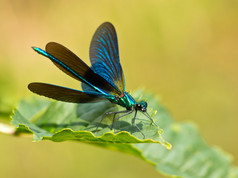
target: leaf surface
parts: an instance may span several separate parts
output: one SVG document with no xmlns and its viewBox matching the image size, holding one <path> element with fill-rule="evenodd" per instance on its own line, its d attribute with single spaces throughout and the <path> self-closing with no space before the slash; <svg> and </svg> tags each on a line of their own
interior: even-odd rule
<svg viewBox="0 0 238 178">
<path fill-rule="evenodd" d="M 18 128 L 17 132 L 20 133 L 27 131 L 33 133 L 35 142 L 43 139 L 59 142 L 69 140 L 75 140 L 89 143 L 106 148 L 134 155 L 155 166 L 155 168 L 163 174 L 174 177 L 195 178 L 234 178 L 238 177 L 238 168 L 232 165 L 232 161 L 231 156 L 216 147 L 209 146 L 203 139 L 193 123 L 179 123 L 174 121 L 168 111 L 157 100 L 154 95 L 137 91 L 132 95 L 139 100 L 147 98 L 149 109 L 149 113 L 160 128 L 152 125 L 149 119 L 140 114 L 137 119 L 137 124 L 142 130 L 146 137 L 145 140 L 137 129 L 131 125 L 131 119 L 133 115 L 122 118 L 117 125 L 116 135 L 110 128 L 112 118 L 107 118 L 100 127 L 98 132 L 94 134 L 90 131 L 95 131 L 96 126 L 105 112 L 113 111 L 121 109 L 119 106 L 113 105 L 108 102 L 102 102 L 94 104 L 82 104 L 78 105 L 74 104 L 58 102 L 53 102 L 39 97 L 21 101 L 18 107 L 15 111 L 12 122 Z M 170 151 L 171 144 L 164 140 L 168 140 L 174 146 Z"/>
<path fill-rule="evenodd" d="M 44 139 L 58 142 L 70 140 L 75 140 L 84 142 L 97 143 L 157 143 L 161 144 L 170 150 L 171 145 L 162 138 L 163 130 L 151 123 L 151 120 L 141 113 L 138 113 L 136 121 L 137 126 L 141 129 L 145 136 L 145 139 L 143 136 L 135 126 L 130 123 L 134 115 L 133 113 L 127 116 L 120 118 L 117 122 L 115 133 L 111 130 L 112 116 L 107 116 L 99 126 L 100 126 L 96 132 L 96 128 L 106 112 L 124 110 L 123 108 L 107 101 L 103 102 L 84 104 L 75 104 L 56 101 L 52 101 L 38 97 L 34 97 L 26 100 L 22 100 L 14 113 L 12 123 L 17 127 L 24 128 L 33 133 L 35 142 Z M 149 114 L 153 116 L 157 112 L 149 108 Z M 159 126 L 159 121 L 155 121 Z"/>
</svg>

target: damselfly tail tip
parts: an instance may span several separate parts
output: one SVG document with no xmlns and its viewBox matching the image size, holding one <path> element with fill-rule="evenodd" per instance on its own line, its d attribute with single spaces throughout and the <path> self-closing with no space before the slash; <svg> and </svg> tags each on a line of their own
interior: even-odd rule
<svg viewBox="0 0 238 178">
<path fill-rule="evenodd" d="M 32 49 L 38 53 L 40 53 L 40 55 L 43 51 L 41 48 L 32 46 Z"/>
<path fill-rule="evenodd" d="M 30 47 L 34 50 L 36 50 L 38 47 L 31 46 L 33 47 Z"/>
</svg>

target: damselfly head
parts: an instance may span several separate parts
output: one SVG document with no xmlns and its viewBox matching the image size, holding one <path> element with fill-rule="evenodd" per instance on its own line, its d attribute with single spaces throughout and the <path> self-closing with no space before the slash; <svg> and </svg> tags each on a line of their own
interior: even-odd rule
<svg viewBox="0 0 238 178">
<path fill-rule="evenodd" d="M 147 106 L 147 102 L 143 101 L 141 102 L 136 104 L 136 109 L 142 111 L 142 112 L 146 112 Z"/>
</svg>

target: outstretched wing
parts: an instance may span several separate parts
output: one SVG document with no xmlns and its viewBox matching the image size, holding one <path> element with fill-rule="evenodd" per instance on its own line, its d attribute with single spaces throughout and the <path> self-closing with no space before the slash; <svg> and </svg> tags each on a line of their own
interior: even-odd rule
<svg viewBox="0 0 238 178">
<path fill-rule="evenodd" d="M 86 64 L 78 57 L 72 52 L 65 47 L 59 44 L 54 42 L 51 42 L 46 45 L 46 51 L 36 47 L 33 47 L 34 50 L 42 55 L 43 55 L 49 58 L 57 67 L 70 76 L 78 80 L 83 82 L 98 92 L 105 95 L 110 95 L 110 93 L 120 93 L 120 91 L 106 80 L 104 78 L 97 74 Z"/>
<path fill-rule="evenodd" d="M 101 100 L 105 100 L 105 98 L 101 95 L 97 93 L 89 92 L 85 92 L 68 88 L 50 84 L 44 83 L 30 83 L 28 86 L 29 90 L 39 95 L 43 95 L 43 96 L 47 97 L 61 101 L 68 102 L 77 103 L 81 103 L 96 102 Z"/>
<path fill-rule="evenodd" d="M 99 26 L 94 35 L 91 42 L 90 49 L 90 59 L 92 66 L 92 70 L 99 75 L 105 79 L 112 85 L 118 88 L 122 93 L 125 89 L 125 81 L 123 71 L 120 63 L 119 56 L 117 37 L 117 35 L 114 27 L 111 23 L 107 22 L 106 22 Z"/>
</svg>

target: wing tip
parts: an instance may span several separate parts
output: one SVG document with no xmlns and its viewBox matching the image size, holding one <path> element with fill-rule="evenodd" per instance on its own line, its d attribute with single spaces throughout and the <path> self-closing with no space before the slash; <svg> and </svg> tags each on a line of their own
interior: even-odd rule
<svg viewBox="0 0 238 178">
<path fill-rule="evenodd" d="M 27 87 L 28 87 L 28 88 L 31 92 L 35 93 L 35 88 L 38 83 L 36 82 L 32 82 L 34 83 L 29 83 Z"/>
</svg>

